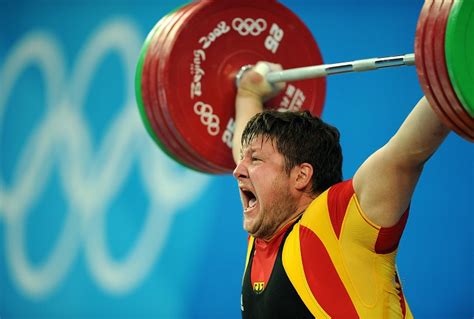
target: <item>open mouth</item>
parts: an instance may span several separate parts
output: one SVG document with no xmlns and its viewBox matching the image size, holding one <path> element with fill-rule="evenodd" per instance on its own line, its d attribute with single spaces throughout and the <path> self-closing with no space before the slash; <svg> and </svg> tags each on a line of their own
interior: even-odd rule
<svg viewBox="0 0 474 319">
<path fill-rule="evenodd" d="M 241 189 L 243 204 L 244 208 L 244 212 L 247 212 L 251 210 L 255 207 L 257 203 L 257 199 L 255 195 L 252 191 L 245 189 Z"/>
</svg>

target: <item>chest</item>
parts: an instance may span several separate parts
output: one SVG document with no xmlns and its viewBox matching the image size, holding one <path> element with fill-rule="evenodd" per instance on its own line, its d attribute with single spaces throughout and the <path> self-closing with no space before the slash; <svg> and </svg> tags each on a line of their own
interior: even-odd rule
<svg viewBox="0 0 474 319">
<path fill-rule="evenodd" d="M 255 254 L 255 247 L 252 248 L 248 266 L 244 275 L 242 290 L 242 318 L 312 318 L 313 317 L 299 296 L 288 277 L 282 263 L 282 248 L 284 244 L 284 238 L 275 249 L 267 251 L 257 251 Z"/>
</svg>

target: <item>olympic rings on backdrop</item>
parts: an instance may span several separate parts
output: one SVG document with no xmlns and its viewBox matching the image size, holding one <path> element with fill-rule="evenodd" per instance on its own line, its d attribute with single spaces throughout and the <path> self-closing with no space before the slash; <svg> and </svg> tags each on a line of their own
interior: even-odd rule
<svg viewBox="0 0 474 319">
<path fill-rule="evenodd" d="M 0 221 L 5 229 L 5 257 L 13 284 L 25 295 L 36 299 L 48 296 L 63 282 L 80 250 L 84 249 L 89 271 L 96 282 L 102 289 L 113 294 L 122 294 L 132 291 L 145 279 L 162 252 L 173 216 L 181 209 L 187 206 L 204 192 L 210 177 L 187 170 L 179 172 L 171 166 L 173 162 L 155 148 L 144 130 L 135 105 L 133 82 L 137 52 L 140 47 L 141 37 L 137 27 L 127 19 L 115 19 L 99 27 L 85 43 L 73 67 L 70 79 L 66 78 L 66 64 L 59 41 L 49 33 L 32 31 L 23 36 L 7 54 L 0 68 L 0 81 L 2 88 L 0 99 L 0 128 L 9 120 L 5 115 L 12 92 L 18 80 L 28 67 L 35 66 L 42 73 L 46 89 L 45 112 L 37 124 L 28 129 L 29 135 L 21 146 L 12 175 L 14 179 L 6 183 L 0 171 Z M 118 195 L 131 172 L 136 160 L 140 176 L 148 201 L 145 220 L 134 244 L 120 260 L 115 260 L 110 253 L 106 238 L 106 216 L 112 203 Z M 92 149 L 91 135 L 83 109 L 86 102 L 94 75 L 110 52 L 117 53 L 124 69 L 124 85 L 128 90 L 109 123 L 105 123 L 105 132 L 96 149 Z M 67 206 L 62 229 L 56 238 L 56 242 L 40 263 L 32 263 L 28 258 L 26 229 L 27 219 L 47 187 L 54 170 L 59 170 L 61 192 Z M 179 191 L 183 185 L 195 185 L 184 193 Z"/>
</svg>

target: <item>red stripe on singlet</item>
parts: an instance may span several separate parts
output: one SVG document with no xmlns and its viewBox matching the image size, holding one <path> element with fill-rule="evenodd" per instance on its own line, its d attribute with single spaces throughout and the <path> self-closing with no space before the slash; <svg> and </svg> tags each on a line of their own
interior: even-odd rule
<svg viewBox="0 0 474 319">
<path fill-rule="evenodd" d="M 396 282 L 400 285 L 400 290 L 398 294 L 400 298 L 400 304 L 402 312 L 403 318 L 405 318 L 406 314 L 406 308 L 404 295 L 401 286 L 400 281 L 398 277 L 398 274 L 396 274 L 395 278 Z"/>
<path fill-rule="evenodd" d="M 383 227 L 380 230 L 376 241 L 375 248 L 376 253 L 381 254 L 387 254 L 392 252 L 397 249 L 403 232 L 406 225 L 409 212 L 409 209 L 407 209 L 399 220 L 396 225 L 387 228 Z"/>
<path fill-rule="evenodd" d="M 339 183 L 331 187 L 328 192 L 328 197 L 327 201 L 329 213 L 332 225 L 337 238 L 339 238 L 343 221 L 345 216 L 347 207 L 354 193 L 354 190 L 352 184 L 352 179 L 344 182 Z"/>
<path fill-rule="evenodd" d="M 322 308 L 333 318 L 359 318 L 351 299 L 340 278 L 322 241 L 318 238 L 316 234 L 308 228 L 301 226 L 300 229 L 301 255 L 306 278 L 313 295 Z"/>
</svg>

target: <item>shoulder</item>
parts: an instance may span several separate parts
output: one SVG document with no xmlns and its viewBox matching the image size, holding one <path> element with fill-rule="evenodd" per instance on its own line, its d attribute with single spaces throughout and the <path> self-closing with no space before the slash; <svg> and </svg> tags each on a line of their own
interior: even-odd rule
<svg viewBox="0 0 474 319">
<path fill-rule="evenodd" d="M 305 212 L 301 222 L 305 226 L 311 228 L 315 227 L 320 228 L 321 225 L 325 225 L 333 229 L 336 234 L 340 233 L 341 226 L 349 206 L 350 206 L 351 200 L 355 199 L 355 193 L 351 179 L 333 185 L 314 199 Z"/>
<path fill-rule="evenodd" d="M 341 241 L 343 236 L 344 240 L 355 241 L 378 253 L 384 254 L 393 251 L 397 248 L 406 224 L 408 217 L 409 209 L 406 209 L 399 221 L 394 225 L 390 227 L 383 227 L 372 222 L 361 207 L 353 186 L 352 179 L 350 179 L 334 185 L 320 195 L 311 203 L 301 221 L 301 226 L 305 228 L 305 232 L 319 236 L 323 242 Z M 302 239 L 308 236 L 302 236 Z"/>
</svg>

